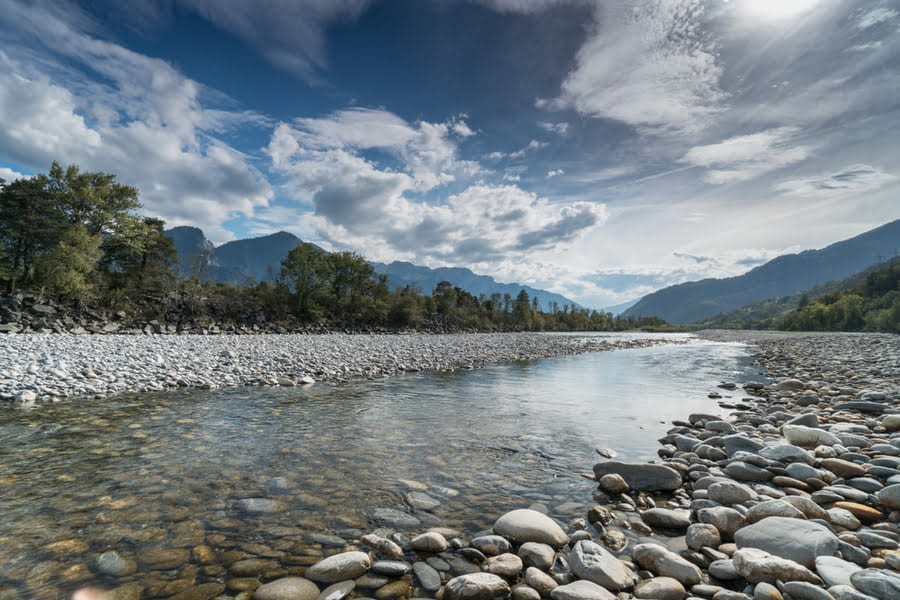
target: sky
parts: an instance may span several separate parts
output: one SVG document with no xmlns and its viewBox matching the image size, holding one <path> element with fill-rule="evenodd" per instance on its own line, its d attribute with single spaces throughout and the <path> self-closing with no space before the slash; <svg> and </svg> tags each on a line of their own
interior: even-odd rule
<svg viewBox="0 0 900 600">
<path fill-rule="evenodd" d="M 32 1 L 0 0 L 0 174 L 6 181 L 47 171 L 53 161 L 116 174 L 118 181 L 139 188 L 144 213 L 164 218 L 168 226 L 197 225 L 216 243 L 286 230 L 331 250 L 351 250 L 377 261 L 404 260 L 431 267 L 454 266 L 564 294 L 587 307 L 610 307 L 679 281 L 737 275 L 780 254 L 825 246 L 900 217 L 900 0 L 256 0 Z"/>
</svg>

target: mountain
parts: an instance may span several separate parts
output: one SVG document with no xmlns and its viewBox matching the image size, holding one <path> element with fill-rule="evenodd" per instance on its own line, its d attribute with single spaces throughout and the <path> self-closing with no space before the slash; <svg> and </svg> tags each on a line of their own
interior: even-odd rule
<svg viewBox="0 0 900 600">
<path fill-rule="evenodd" d="M 636 304 L 624 312 L 624 316 L 657 316 L 673 324 L 691 324 L 720 313 L 733 310 L 759 300 L 784 296 L 810 289 L 828 282 L 842 279 L 896 255 L 900 246 L 900 219 L 846 240 L 838 242 L 821 249 L 780 256 L 739 276 L 720 279 L 708 279 L 671 286 L 645 296 Z"/>
<path fill-rule="evenodd" d="M 900 258 L 896 258 L 891 261 L 880 263 L 839 281 L 834 281 L 786 296 L 770 298 L 754 302 L 731 311 L 721 313 L 695 323 L 697 327 L 705 329 L 768 329 L 777 328 L 780 322 L 786 316 L 814 300 L 827 297 L 837 297 L 848 292 L 865 287 L 866 281 L 879 276 L 883 273 L 894 274 L 900 270 Z"/>
<path fill-rule="evenodd" d="M 395 261 L 389 264 L 375 262 L 371 263 L 377 272 L 388 276 L 388 283 L 391 289 L 408 286 L 415 286 L 428 294 L 440 281 L 447 281 L 477 296 L 483 294 L 488 297 L 495 293 L 508 294 L 515 298 L 523 288 L 531 298 L 537 297 L 542 310 L 550 310 L 554 302 L 561 308 L 565 305 L 580 306 L 562 295 L 514 283 L 499 283 L 489 276 L 477 275 L 468 269 L 444 267 L 433 269 L 406 262 Z"/>
<path fill-rule="evenodd" d="M 613 316 L 617 316 L 621 314 L 628 309 L 635 305 L 640 299 L 635 299 L 626 302 L 611 306 L 606 307 L 602 309 L 604 313 L 605 312 L 611 313 Z"/>
<path fill-rule="evenodd" d="M 277 277 L 282 261 L 292 249 L 303 241 L 288 232 L 280 232 L 266 236 L 234 241 L 216 247 L 206 239 L 202 231 L 194 227 L 176 227 L 164 233 L 173 239 L 178 256 L 180 275 L 188 276 L 196 272 L 198 257 L 207 257 L 208 261 L 203 271 L 205 277 L 213 281 L 241 285 L 254 281 L 266 281 Z M 491 277 L 476 274 L 466 268 L 442 268 L 434 269 L 396 261 L 389 264 L 371 263 L 377 273 L 387 275 L 390 288 L 404 287 L 408 285 L 417 286 L 425 293 L 430 293 L 440 281 L 447 281 L 475 295 L 509 294 L 514 298 L 524 288 L 531 298 L 536 296 L 542 308 L 549 309 L 554 301 L 560 306 L 578 304 L 561 295 L 523 285 L 498 283 Z"/>
</svg>

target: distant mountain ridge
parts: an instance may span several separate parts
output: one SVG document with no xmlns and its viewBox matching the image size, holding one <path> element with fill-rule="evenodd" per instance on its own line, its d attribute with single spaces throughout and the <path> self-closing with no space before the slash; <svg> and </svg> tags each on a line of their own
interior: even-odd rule
<svg viewBox="0 0 900 600">
<path fill-rule="evenodd" d="M 183 277 L 198 273 L 199 262 L 205 263 L 203 276 L 213 281 L 237 285 L 272 280 L 278 277 L 282 261 L 293 248 L 302 243 L 301 239 L 290 233 L 282 232 L 260 237 L 229 242 L 217 247 L 207 240 L 202 230 L 195 227 L 183 226 L 167 230 L 165 234 L 172 238 L 178 255 L 178 270 Z M 377 273 L 386 275 L 390 288 L 417 286 L 428 295 L 440 281 L 446 281 L 477 296 L 483 294 L 489 297 L 492 293 L 509 294 L 514 298 L 524 288 L 531 298 L 537 297 L 542 309 L 549 310 L 554 302 L 561 308 L 565 305 L 580 306 L 574 301 L 558 294 L 514 283 L 499 283 L 489 276 L 475 274 L 470 269 L 445 267 L 433 269 L 406 262 L 395 261 L 389 264 L 370 262 Z"/>
<path fill-rule="evenodd" d="M 786 296 L 850 276 L 897 254 L 900 249 L 900 220 L 896 220 L 849 239 L 837 242 L 819 250 L 807 250 L 800 253 L 780 256 L 739 276 L 720 279 L 707 279 L 675 285 L 649 294 L 623 313 L 624 316 L 657 316 L 673 324 L 686 325 L 765 299 Z"/>
<path fill-rule="evenodd" d="M 465 268 L 442 267 L 433 269 L 428 267 L 418 266 L 408 262 L 395 261 L 388 264 L 371 262 L 377 272 L 388 276 L 388 285 L 392 288 L 411 286 L 419 287 L 423 292 L 428 293 L 441 281 L 447 281 L 477 296 L 483 294 L 488 297 L 495 293 L 508 294 L 514 299 L 523 288 L 532 298 L 537 298 L 542 309 L 549 310 L 555 302 L 561 310 L 564 305 L 581 306 L 562 295 L 515 283 L 499 283 L 489 276 L 478 275 Z"/>
</svg>

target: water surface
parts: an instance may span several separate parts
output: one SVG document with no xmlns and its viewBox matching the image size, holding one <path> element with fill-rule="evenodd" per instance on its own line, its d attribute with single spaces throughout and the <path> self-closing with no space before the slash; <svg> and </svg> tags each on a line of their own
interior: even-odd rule
<svg viewBox="0 0 900 600">
<path fill-rule="evenodd" d="M 191 548 L 214 540 L 221 548 L 260 543 L 277 553 L 319 555 L 340 542 L 323 536 L 340 536 L 347 540 L 386 523 L 377 509 L 395 509 L 420 521 L 412 532 L 437 524 L 471 534 L 488 527 L 504 511 L 540 502 L 563 521 L 583 515 L 596 485 L 580 476 L 600 459 L 594 449 L 607 446 L 629 461 L 652 459 L 669 422 L 695 412 L 720 412 L 717 403 L 706 396 L 718 382 L 758 378 L 744 345 L 697 342 L 491 366 L 464 372 L 411 374 L 382 380 L 296 388 L 248 388 L 135 395 L 44 405 L 33 411 L 0 411 L 0 563 L 7 588 L 52 594 L 92 580 L 112 585 L 122 582 L 93 573 L 93 560 L 109 548 L 136 558 L 147 548 Z M 421 490 L 440 504 L 426 511 L 412 507 L 408 492 Z M 156 580 L 164 575 L 139 572 L 121 580 Z M 217 579 L 200 571 L 196 581 Z M 177 569 L 165 577 L 184 575 Z"/>
</svg>

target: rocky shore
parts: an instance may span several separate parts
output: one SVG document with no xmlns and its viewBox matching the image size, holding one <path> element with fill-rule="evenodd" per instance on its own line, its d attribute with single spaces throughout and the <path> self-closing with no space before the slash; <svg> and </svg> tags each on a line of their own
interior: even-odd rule
<svg viewBox="0 0 900 600">
<path fill-rule="evenodd" d="M 427 370 L 440 371 L 476 368 L 491 363 L 533 359 L 679 342 L 684 339 L 659 336 L 611 337 L 517 333 L 496 334 L 318 335 L 284 334 L 258 334 L 219 336 L 195 335 L 114 335 L 16 334 L 0 336 L 0 399 L 28 404 L 72 397 L 98 398 L 118 393 L 159 391 L 186 387 L 204 389 L 240 386 L 289 386 L 309 384 L 315 381 L 334 382 Z"/>
<path fill-rule="evenodd" d="M 167 597 L 183 600 L 312 600 L 436 598 L 440 600 L 607 600 L 635 598 L 669 600 L 897 600 L 900 592 L 900 337 L 857 335 L 765 335 L 744 339 L 757 345 L 757 360 L 773 383 L 721 382 L 721 404 L 730 415 L 692 414 L 674 425 L 661 441 L 659 463 L 647 464 L 600 460 L 589 476 L 599 483 L 583 516 L 566 521 L 553 518 L 555 510 L 540 503 L 496 515 L 492 528 L 470 535 L 419 519 L 446 490 L 410 481 L 409 511 L 379 515 L 377 527 L 353 536 L 319 536 L 317 547 L 297 545 L 294 528 L 282 528 L 272 543 L 230 540 L 227 534 L 203 531 L 212 526 L 228 529 L 227 523 L 199 524 L 179 537 L 185 542 L 133 552 L 125 545 L 102 550 L 74 547 L 80 540 L 58 540 L 46 548 L 57 556 L 77 553 L 83 561 L 61 573 L 71 581 L 100 579 L 110 585 L 81 587 L 75 600 L 132 600 Z M 247 498 L 248 511 L 265 511 L 273 498 Z M 0 586 L 0 600 L 19 592 Z"/>
</svg>

